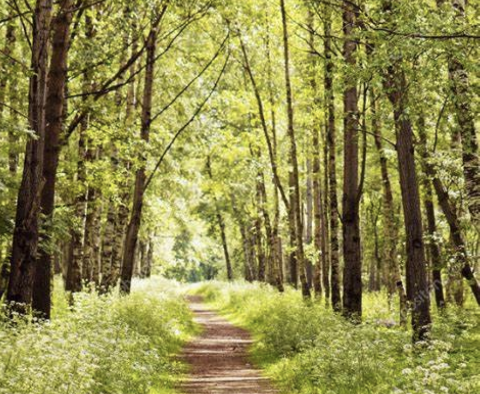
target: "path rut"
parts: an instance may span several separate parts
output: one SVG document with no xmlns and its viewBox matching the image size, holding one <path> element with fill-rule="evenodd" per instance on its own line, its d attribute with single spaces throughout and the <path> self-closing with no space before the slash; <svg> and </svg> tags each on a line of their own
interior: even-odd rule
<svg viewBox="0 0 480 394">
<path fill-rule="evenodd" d="M 248 347 L 253 343 L 250 334 L 246 331 L 233 325 L 213 311 L 209 310 L 202 301 L 200 296 L 192 296 L 188 298 L 196 322 L 202 326 L 203 330 L 202 334 L 189 343 L 184 350 L 182 358 L 190 367 L 190 373 L 180 388 L 187 394 L 277 394 L 278 392 L 272 388 L 267 378 L 263 377 L 258 369 L 251 365 L 248 359 Z"/>
</svg>

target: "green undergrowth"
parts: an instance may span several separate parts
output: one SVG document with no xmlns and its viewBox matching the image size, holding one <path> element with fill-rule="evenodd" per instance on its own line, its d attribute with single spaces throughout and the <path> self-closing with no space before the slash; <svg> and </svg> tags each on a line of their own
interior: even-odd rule
<svg viewBox="0 0 480 394">
<path fill-rule="evenodd" d="M 476 307 L 460 310 L 451 308 L 441 316 L 434 314 L 434 327 L 430 341 L 413 346 L 410 332 L 397 326 L 387 328 L 394 316 L 388 307 L 387 297 L 381 294 L 366 294 L 364 302 L 365 317 L 362 325 L 354 326 L 332 312 L 321 301 L 307 306 L 297 291 L 288 290 L 282 295 L 266 285 L 238 283 L 229 285 L 218 282 L 209 282 L 196 287 L 193 291 L 204 296 L 206 301 L 222 311 L 232 321 L 250 330 L 256 339 L 251 355 L 285 394 L 416 393 L 420 394 L 445 393 L 480 393 L 480 315 Z"/>
<path fill-rule="evenodd" d="M 50 322 L 30 323 L 20 321 L 13 325 L 0 321 L 0 394 L 173 394 L 175 383 L 184 371 L 183 366 L 174 357 L 184 343 L 196 330 L 191 314 L 183 298 L 183 289 L 173 282 L 154 278 L 135 282 L 132 294 L 124 298 L 117 295 L 99 296 L 94 293 L 81 292 L 76 296 L 74 309 L 69 308 L 60 284 L 55 286 L 53 318 Z"/>
</svg>

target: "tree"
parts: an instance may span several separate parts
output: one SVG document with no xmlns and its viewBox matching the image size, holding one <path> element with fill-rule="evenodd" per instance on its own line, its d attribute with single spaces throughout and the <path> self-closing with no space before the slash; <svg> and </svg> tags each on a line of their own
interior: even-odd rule
<svg viewBox="0 0 480 394">
<path fill-rule="evenodd" d="M 25 159 L 21 185 L 18 193 L 17 208 L 11 258 L 11 270 L 7 294 L 7 301 L 11 303 L 12 309 L 20 313 L 26 313 L 31 305 L 33 291 L 39 235 L 40 197 L 43 185 L 42 175 L 44 158 L 45 134 L 45 107 L 47 88 L 48 46 L 52 0 L 37 0 L 33 18 L 33 29 L 31 71 L 29 95 L 29 123 L 32 130 L 35 134 L 27 143 L 25 153 Z"/>
</svg>

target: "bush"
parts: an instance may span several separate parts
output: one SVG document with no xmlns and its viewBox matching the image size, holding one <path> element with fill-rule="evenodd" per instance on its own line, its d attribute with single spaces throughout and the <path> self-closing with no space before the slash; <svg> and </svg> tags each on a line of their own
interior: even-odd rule
<svg viewBox="0 0 480 394">
<path fill-rule="evenodd" d="M 20 322 L 14 327 L 5 324 L 0 326 L 0 394 L 136 394 L 159 393 L 171 385 L 174 376 L 180 371 L 178 363 L 172 362 L 172 356 L 180 347 L 187 334 L 193 330 L 191 315 L 175 284 L 157 279 L 136 282 L 133 294 L 127 297 L 113 295 L 100 297 L 93 293 L 81 293 L 76 296 L 74 310 L 69 310 L 60 291 L 56 286 L 54 319 L 50 322 L 32 323 Z"/>
<path fill-rule="evenodd" d="M 365 300 L 366 322 L 356 327 L 334 314 L 321 303 L 308 304 L 302 301 L 300 293 L 291 289 L 281 295 L 269 286 L 254 284 L 228 284 L 212 282 L 201 286 L 196 290 L 235 320 L 254 333 L 256 342 L 253 352 L 254 359 L 267 369 L 268 373 L 284 393 L 319 394 L 382 393 L 480 393 L 480 378 L 479 371 L 480 347 L 479 316 L 477 309 L 466 311 L 450 308 L 450 312 L 441 316 L 435 315 L 431 341 L 413 346 L 411 342 L 411 333 L 398 327 L 388 328 L 378 322 L 395 317 L 388 310 L 386 296 L 366 294 Z"/>
</svg>

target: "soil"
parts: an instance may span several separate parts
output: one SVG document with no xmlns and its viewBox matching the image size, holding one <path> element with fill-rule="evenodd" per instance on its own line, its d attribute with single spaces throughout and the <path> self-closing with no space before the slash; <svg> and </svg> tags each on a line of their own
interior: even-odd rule
<svg viewBox="0 0 480 394">
<path fill-rule="evenodd" d="M 187 394 L 276 394 L 279 392 L 274 390 L 267 378 L 263 377 L 260 371 L 251 364 L 248 355 L 248 349 L 252 342 L 250 334 L 246 331 L 233 325 L 213 311 L 207 309 L 200 296 L 189 296 L 190 307 L 194 313 L 195 320 L 203 329 L 201 334 L 185 347 L 182 358 L 189 367 L 189 374 L 180 387 Z"/>
</svg>

